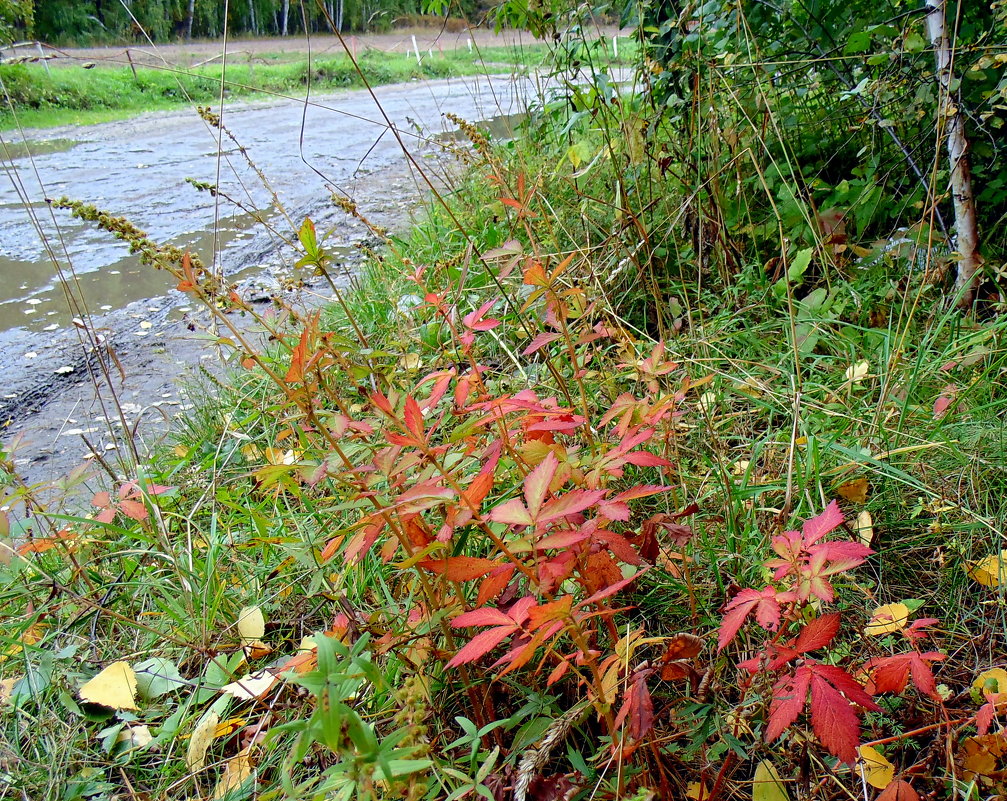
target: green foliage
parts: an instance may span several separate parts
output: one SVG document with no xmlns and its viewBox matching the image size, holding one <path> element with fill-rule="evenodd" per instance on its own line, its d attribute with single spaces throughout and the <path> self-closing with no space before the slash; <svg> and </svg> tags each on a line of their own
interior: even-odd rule
<svg viewBox="0 0 1007 801">
<path fill-rule="evenodd" d="M 33 0 L 0 0 L 0 44 L 22 38 L 31 32 L 34 20 L 33 15 Z"/>
</svg>

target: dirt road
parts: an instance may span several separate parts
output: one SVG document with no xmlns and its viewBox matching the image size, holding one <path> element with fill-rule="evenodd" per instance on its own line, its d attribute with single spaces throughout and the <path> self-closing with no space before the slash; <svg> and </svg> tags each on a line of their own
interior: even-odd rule
<svg viewBox="0 0 1007 801">
<path fill-rule="evenodd" d="M 200 321 L 160 274 L 155 288 L 123 245 L 59 212 L 51 216 L 43 198 L 67 194 L 128 216 L 159 240 L 197 249 L 207 264 L 213 261 L 214 230 L 231 229 L 228 237 L 219 237 L 217 262 L 229 277 L 271 286 L 294 259 L 269 227 L 250 228 L 227 206 L 185 184 L 188 177 L 219 184 L 222 194 L 242 200 L 269 219 L 273 230 L 292 229 L 233 143 L 225 145 L 218 160 L 216 133 L 191 112 L 170 112 L 81 129 L 46 132 L 43 140 L 69 142 L 33 158 L 10 161 L 11 187 L 0 186 L 0 230 L 12 265 L 21 267 L 22 282 L 0 283 L 0 307 L 8 306 L 17 325 L 0 332 L 0 414 L 4 443 L 21 438 L 16 464 L 29 480 L 55 479 L 68 473 L 92 447 L 114 460 L 123 430 L 137 428 L 141 439 L 161 436 L 166 421 L 186 408 L 176 382 L 218 355 L 187 324 Z M 446 128 L 442 112 L 449 110 L 473 121 L 516 112 L 543 87 L 534 80 L 496 76 L 377 88 L 380 111 L 369 94 L 358 90 L 315 99 L 309 106 L 294 102 L 234 104 L 223 118 L 266 176 L 294 226 L 309 214 L 332 233 L 327 243 L 346 255 L 347 271 L 352 271 L 352 245 L 368 236 L 359 222 L 335 212 L 328 198 L 332 190 L 347 194 L 376 222 L 402 231 L 423 184 L 397 142 L 397 133 L 418 163 L 428 165 L 441 148 L 434 136 Z M 97 392 L 91 380 L 97 357 L 81 347 L 71 316 L 78 316 L 114 350 L 120 364 L 111 368 L 112 382 Z M 88 315 L 69 311 L 38 230 L 77 273 L 74 290 L 83 292 Z M 127 413 L 120 418 L 110 403 L 113 392 Z"/>
<path fill-rule="evenodd" d="M 344 38 L 347 47 L 360 53 L 367 49 L 403 54 L 413 50 L 413 36 L 421 52 L 432 51 L 436 53 L 471 47 L 482 48 L 533 44 L 539 41 L 526 32 L 504 31 L 498 34 L 484 28 L 473 28 L 457 31 L 426 28 L 404 28 L 381 34 L 347 34 Z M 50 63 L 110 62 L 157 66 L 190 66 L 218 59 L 224 50 L 219 40 L 150 45 L 142 42 L 137 45 L 93 48 L 48 48 L 48 52 L 59 57 Z M 310 52 L 313 57 L 326 57 L 344 53 L 344 46 L 335 35 L 314 35 L 309 38 L 298 36 L 232 40 L 227 47 L 228 59 L 233 61 L 274 62 L 302 60 Z M 620 31 L 614 26 L 601 26 L 589 36 L 610 38 Z"/>
</svg>

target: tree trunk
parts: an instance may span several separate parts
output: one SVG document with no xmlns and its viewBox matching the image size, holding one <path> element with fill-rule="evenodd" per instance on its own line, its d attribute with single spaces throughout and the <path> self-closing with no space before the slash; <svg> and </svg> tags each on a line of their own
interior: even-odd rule
<svg viewBox="0 0 1007 801">
<path fill-rule="evenodd" d="M 185 25 L 185 36 L 186 40 L 191 40 L 193 27 L 195 6 L 195 0 L 188 0 L 188 4 Z"/>
<path fill-rule="evenodd" d="M 248 0 L 249 10 L 249 26 L 254 36 L 259 34 L 255 13 L 254 0 Z"/>
<path fill-rule="evenodd" d="M 337 30 L 341 33 L 343 29 L 344 9 L 344 0 L 337 0 L 336 5 L 335 25 Z"/>
<path fill-rule="evenodd" d="M 978 252 L 979 241 L 967 141 L 964 126 L 964 117 L 952 96 L 953 77 L 951 44 L 946 32 L 946 0 L 929 0 L 929 12 L 926 18 L 928 34 L 935 53 L 936 77 L 939 85 L 938 122 L 942 119 L 946 122 L 947 144 L 957 243 L 955 248 L 959 256 L 955 290 L 960 293 L 959 306 L 964 310 L 971 309 L 981 276 L 982 259 Z"/>
<path fill-rule="evenodd" d="M 289 0 L 283 0 L 282 7 L 281 35 L 285 37 L 288 33 Z"/>
</svg>

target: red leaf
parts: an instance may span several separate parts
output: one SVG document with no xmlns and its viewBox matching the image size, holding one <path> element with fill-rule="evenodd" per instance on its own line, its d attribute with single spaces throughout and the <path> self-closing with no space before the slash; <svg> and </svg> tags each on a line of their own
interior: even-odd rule
<svg viewBox="0 0 1007 801">
<path fill-rule="evenodd" d="M 610 500 L 613 502 L 622 502 L 651 496 L 660 493 L 672 491 L 673 487 L 662 485 L 640 485 L 620 493 Z"/>
<path fill-rule="evenodd" d="M 638 466 L 670 466 L 671 462 L 661 457 L 646 451 L 638 451 L 624 455 L 622 458 L 629 463 Z"/>
<path fill-rule="evenodd" d="M 490 574 L 481 582 L 479 591 L 476 600 L 476 605 L 481 606 L 497 598 L 500 594 L 507 586 L 515 572 L 516 566 L 512 564 L 506 565 Z"/>
<path fill-rule="evenodd" d="M 144 521 L 149 515 L 148 511 L 142 503 L 132 500 L 126 499 L 122 499 L 119 504 L 121 511 L 128 517 L 137 521 Z"/>
<path fill-rule="evenodd" d="M 582 541 L 588 538 L 591 535 L 583 531 L 573 530 L 567 530 L 545 537 L 537 543 L 535 547 L 539 550 L 565 548 Z"/>
<path fill-rule="evenodd" d="M 489 626 L 512 625 L 516 622 L 505 612 L 496 608 L 479 608 L 461 614 L 451 621 L 451 627 L 458 628 L 473 626 Z"/>
<path fill-rule="evenodd" d="M 522 355 L 529 355 L 534 353 L 544 346 L 561 337 L 561 333 L 547 332 L 538 334 L 527 347 L 522 351 Z"/>
<path fill-rule="evenodd" d="M 811 717 L 813 729 L 821 742 L 830 752 L 846 763 L 853 764 L 856 760 L 860 736 L 859 717 L 849 701 L 821 675 L 813 673 L 811 684 Z"/>
<path fill-rule="evenodd" d="M 614 532 L 602 529 L 594 532 L 594 538 L 602 541 L 606 543 L 613 554 L 626 563 L 631 565 L 643 567 L 646 563 L 639 555 L 627 539 L 621 535 Z"/>
<path fill-rule="evenodd" d="M 486 496 L 492 487 L 494 477 L 492 472 L 479 473 L 463 493 L 463 497 L 472 508 L 478 510 Z"/>
<path fill-rule="evenodd" d="M 424 431 L 423 416 L 419 406 L 413 398 L 410 396 L 406 398 L 403 415 L 403 422 L 408 431 L 414 435 L 417 439 L 422 440 Z"/>
<path fill-rule="evenodd" d="M 878 797 L 876 801 L 920 801 L 920 797 L 908 782 L 898 779 L 891 782 Z"/>
<path fill-rule="evenodd" d="M 605 599 L 617 593 L 634 581 L 646 571 L 642 570 L 632 576 L 625 578 L 606 587 L 595 593 L 587 599 L 579 603 L 577 607 L 585 607 Z"/>
<path fill-rule="evenodd" d="M 718 639 L 718 650 L 723 650 L 733 639 L 749 614 L 755 609 L 757 622 L 767 630 L 774 631 L 778 628 L 780 620 L 780 602 L 793 600 L 793 594 L 788 592 L 779 592 L 770 585 L 760 591 L 749 589 L 742 590 L 727 604 Z"/>
<path fill-rule="evenodd" d="M 812 675 L 809 668 L 805 666 L 798 669 L 794 674 L 785 676 L 778 680 L 773 689 L 773 699 L 770 706 L 770 712 L 765 734 L 766 741 L 771 742 L 777 738 L 796 721 L 805 705 Z"/>
<path fill-rule="evenodd" d="M 109 492 L 105 491 L 101 491 L 94 495 L 91 501 L 92 505 L 103 508 L 108 508 L 111 504 L 111 498 Z"/>
<path fill-rule="evenodd" d="M 418 565 L 436 574 L 442 575 L 450 581 L 459 582 L 469 581 L 483 576 L 500 566 L 498 562 L 488 559 L 465 556 L 454 556 L 439 560 L 425 560 L 418 563 Z"/>
<path fill-rule="evenodd" d="M 307 359 L 308 338 L 309 334 L 307 327 L 302 331 L 298 345 L 293 350 L 291 356 L 291 364 L 285 376 L 284 381 L 288 383 L 302 382 L 304 377 L 304 370 Z"/>
<path fill-rule="evenodd" d="M 840 613 L 830 613 L 822 616 L 811 621 L 802 628 L 793 646 L 798 653 L 803 654 L 826 646 L 837 636 L 840 626 Z"/>
<path fill-rule="evenodd" d="M 953 402 L 953 398 L 945 395 L 938 397 L 933 406 L 933 414 L 934 418 L 938 419 L 942 417 Z"/>
<path fill-rule="evenodd" d="M 943 660 L 945 656 L 937 652 L 920 653 L 914 651 L 906 653 L 872 659 L 864 665 L 871 677 L 870 686 L 875 694 L 885 692 L 902 693 L 911 677 L 914 684 L 919 691 L 932 697 L 937 698 L 936 683 L 929 663 Z"/>
<path fill-rule="evenodd" d="M 474 661 L 489 652 L 518 629 L 513 624 L 508 626 L 500 626 L 483 631 L 478 634 L 457 653 L 445 666 L 449 668 Z"/>
</svg>

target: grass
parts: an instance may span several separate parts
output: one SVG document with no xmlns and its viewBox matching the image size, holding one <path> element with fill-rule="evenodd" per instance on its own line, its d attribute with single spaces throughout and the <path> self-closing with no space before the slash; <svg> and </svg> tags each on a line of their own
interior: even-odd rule
<svg viewBox="0 0 1007 801">
<path fill-rule="evenodd" d="M 816 657 L 849 670 L 912 646 L 862 633 L 875 606 L 909 600 L 920 617 L 940 618 L 929 645 L 949 655 L 937 677 L 949 690 L 941 703 L 912 690 L 865 719 L 863 740 L 887 740 L 885 754 L 902 768 L 929 761 L 909 778 L 936 793 L 953 782 L 978 708 L 968 691 L 978 672 L 1000 662 L 1007 637 L 1001 589 L 974 581 L 969 567 L 1000 550 L 1007 516 L 1003 320 L 964 322 L 913 259 L 885 251 L 856 259 L 793 222 L 792 241 L 815 252 L 809 271 L 782 280 L 756 246 L 770 225 L 751 223 L 764 199 L 753 190 L 733 225 L 734 247 L 697 254 L 694 233 L 678 226 L 697 193 L 678 162 L 662 165 L 642 152 L 642 107 L 626 97 L 614 104 L 600 81 L 571 99 L 533 111 L 522 139 L 497 145 L 472 128 L 456 155 L 472 167 L 418 223 L 369 259 L 352 288 L 318 325 L 303 319 L 262 351 L 235 334 L 235 356 L 247 366 L 225 383 L 210 377 L 193 395 L 202 399 L 154 461 L 107 482 L 140 481 L 139 505 L 120 504 L 113 520 L 96 522 L 103 498 L 84 514 L 23 515 L 31 490 L 9 479 L 10 538 L 24 547 L 0 569 L 0 602 L 8 612 L 1 671 L 12 709 L 0 719 L 0 743 L 29 797 L 194 796 L 279 798 L 463 798 L 534 770 L 550 784 L 572 776 L 578 798 L 684 797 L 691 782 L 742 796 L 757 764 L 768 758 L 790 785 L 800 775 L 826 798 L 862 797 L 861 781 L 824 750 L 802 717 L 776 745 L 763 742 L 775 675 L 739 673 L 736 663 L 772 639 L 752 624 L 742 644 L 718 652 L 712 643 L 727 604 L 740 589 L 766 586 L 772 538 L 839 498 L 848 529 L 837 536 L 869 543 L 875 552 L 863 566 L 834 575 L 843 633 Z M 558 571 L 552 585 L 533 574 L 509 582 L 500 610 L 528 592 L 541 619 L 568 596 L 577 602 L 639 569 L 636 582 L 579 624 L 598 657 L 580 649 L 575 628 L 511 673 L 491 664 L 507 647 L 464 665 L 447 665 L 476 630 L 450 624 L 462 612 L 489 606 L 480 580 L 435 569 L 443 557 Z M 628 562 L 597 540 L 585 550 L 540 545 L 484 512 L 514 500 L 531 505 L 533 473 L 553 457 L 564 492 L 665 485 L 669 491 L 630 502 L 631 524 L 604 518 L 627 539 Z M 141 692 L 135 711 L 83 703 L 82 686 L 116 661 L 136 665 L 158 657 L 164 692 Z M 612 720 L 643 685 L 658 714 L 654 730 L 636 741 Z M 669 463 L 604 466 L 628 436 L 619 426 L 653 432 L 645 447 Z M 269 665 L 304 669 L 252 699 L 221 689 Z M 455 484 L 470 493 L 488 464 L 493 478 L 479 525 L 451 518 L 466 507 L 460 494 L 437 495 Z M 213 308 L 233 303 L 200 272 L 189 274 L 165 252 L 161 263 Z M 659 677 L 680 634 L 705 638 L 683 678 Z M 529 403 L 542 402 L 531 424 L 519 411 L 489 421 L 471 399 Z M 263 611 L 262 645 L 243 650 L 237 621 L 248 606 Z M 793 634 L 831 606 L 824 601 L 785 624 Z M 308 268 L 325 269 L 325 253 L 303 236 Z M 673 154 L 680 131 L 662 131 L 653 152 Z M 926 727 L 943 719 L 965 721 L 942 740 Z M 205 768 L 190 752 L 211 731 Z M 558 536 L 578 534 L 588 525 L 577 517 Z M 605 685 L 618 695 L 616 705 L 598 701 Z M 643 519 L 659 532 L 651 553 Z M 502 557 L 493 537 L 505 539 L 514 556 Z M 640 243 L 639 219 L 652 238 Z M 569 427 L 579 413 L 591 424 Z"/>
</svg>

